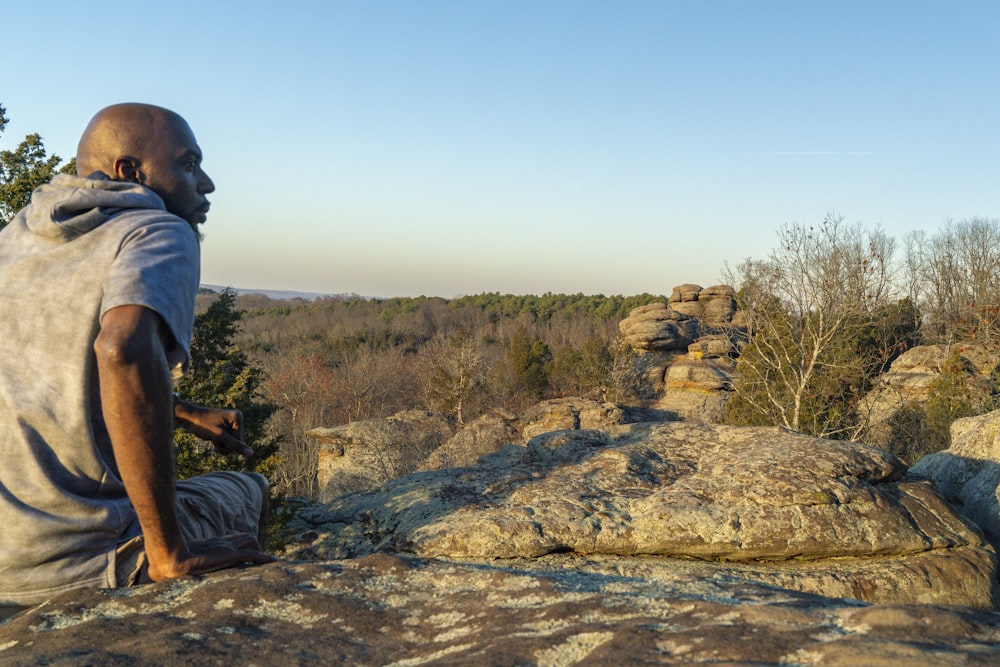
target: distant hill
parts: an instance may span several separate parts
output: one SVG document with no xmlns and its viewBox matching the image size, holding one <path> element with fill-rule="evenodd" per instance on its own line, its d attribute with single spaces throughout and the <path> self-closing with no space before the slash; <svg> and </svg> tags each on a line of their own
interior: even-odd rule
<svg viewBox="0 0 1000 667">
<path fill-rule="evenodd" d="M 335 296 L 356 298 L 359 296 L 355 294 L 339 293 L 341 294 L 307 292 L 291 290 L 277 290 L 244 288 L 232 286 L 232 289 L 238 294 L 256 294 L 263 295 L 275 300 L 300 298 L 308 300 L 314 300 L 318 298 Z M 227 287 L 225 286 L 206 284 L 202 284 L 201 288 L 216 292 L 220 292 Z"/>
</svg>

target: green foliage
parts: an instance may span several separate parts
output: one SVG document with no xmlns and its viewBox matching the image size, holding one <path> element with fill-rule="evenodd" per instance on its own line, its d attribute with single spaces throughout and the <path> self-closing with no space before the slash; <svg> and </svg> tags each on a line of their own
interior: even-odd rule
<svg viewBox="0 0 1000 667">
<path fill-rule="evenodd" d="M 597 390 L 607 390 L 614 359 L 606 343 L 601 337 L 593 335 L 579 348 L 567 343 L 556 350 L 550 369 L 550 383 L 553 388 L 558 388 L 561 395 L 585 395 Z"/>
<path fill-rule="evenodd" d="M 37 133 L 28 135 L 14 150 L 0 150 L 0 228 L 6 225 L 18 211 L 29 203 L 32 190 L 55 177 L 61 158 L 57 155 L 47 155 L 41 136 Z M 6 109 L 0 104 L 0 134 L 4 130 L 9 121 L 6 115 Z M 72 164 L 75 171 L 75 159 Z"/>
<path fill-rule="evenodd" d="M 650 303 L 664 301 L 665 297 L 645 294 L 626 297 L 615 295 L 611 296 L 578 294 L 572 295 L 547 293 L 542 295 L 503 295 L 496 292 L 463 297 L 449 301 L 449 306 L 456 310 L 470 306 L 477 308 L 487 314 L 493 322 L 527 316 L 532 322 L 548 322 L 555 319 L 568 319 L 583 318 L 607 321 L 624 319 L 632 309 Z"/>
<path fill-rule="evenodd" d="M 178 392 L 185 401 L 204 406 L 242 410 L 244 439 L 254 450 L 254 455 L 248 460 L 236 455 L 225 457 L 209 451 L 207 445 L 189 433 L 179 430 L 175 432 L 176 455 L 178 476 L 182 479 L 216 470 L 231 469 L 257 471 L 269 477 L 277 464 L 278 443 L 266 436 L 266 422 L 278 407 L 260 399 L 260 388 L 264 378 L 263 371 L 249 360 L 246 354 L 233 343 L 243 313 L 235 308 L 235 292 L 226 288 L 206 311 L 195 317 L 190 370 L 179 383 Z"/>
<path fill-rule="evenodd" d="M 525 328 L 521 325 L 515 332 L 512 338 L 506 355 L 512 366 L 514 380 L 517 389 L 521 390 L 533 398 L 541 398 L 544 394 L 549 385 L 550 362 L 552 361 L 552 355 L 548 346 L 543 340 L 530 337 Z"/>
<path fill-rule="evenodd" d="M 961 355 L 961 346 L 953 346 L 937 378 L 933 380 L 929 387 L 929 397 L 925 407 L 929 451 L 937 451 L 947 448 L 950 444 L 950 424 L 957 419 L 976 415 L 991 411 L 997 407 L 997 399 L 992 381 L 980 375 Z"/>
<path fill-rule="evenodd" d="M 930 424 L 926 410 L 922 406 L 910 404 L 895 412 L 888 421 L 889 433 L 887 448 L 910 466 L 926 455 L 947 448 L 949 440 L 947 426 L 942 433 L 939 423 L 937 429 Z"/>
</svg>

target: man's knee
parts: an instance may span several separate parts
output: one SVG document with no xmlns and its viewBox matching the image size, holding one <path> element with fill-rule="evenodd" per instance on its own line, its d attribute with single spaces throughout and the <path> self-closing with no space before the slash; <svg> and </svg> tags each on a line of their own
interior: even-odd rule
<svg viewBox="0 0 1000 667">
<path fill-rule="evenodd" d="M 266 500 L 269 494 L 270 485 L 267 479 L 262 474 L 255 472 L 244 472 L 244 474 L 250 478 L 260 487 L 263 496 Z"/>
</svg>

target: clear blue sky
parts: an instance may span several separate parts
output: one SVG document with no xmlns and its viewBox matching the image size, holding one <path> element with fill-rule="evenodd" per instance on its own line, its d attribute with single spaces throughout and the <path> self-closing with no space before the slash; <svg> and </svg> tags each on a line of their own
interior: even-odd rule
<svg viewBox="0 0 1000 667">
<path fill-rule="evenodd" d="M 596 294 L 668 293 L 679 283 L 717 284 L 724 264 L 766 255 L 784 222 L 818 223 L 829 210 L 900 237 L 910 230 L 936 231 L 946 218 L 1000 217 L 1000 2 L 848 1 L 498 1 L 214 2 L 210 0 L 130 3 L 26 0 L 5 4 L 0 94 L 11 121 L 0 148 L 12 148 L 27 132 L 40 132 L 48 149 L 68 158 L 92 113 L 111 103 L 140 100 L 172 108 L 188 118 L 206 155 L 205 167 L 217 184 L 203 248 L 203 282 L 243 287 L 386 296 L 562 292 Z"/>
</svg>

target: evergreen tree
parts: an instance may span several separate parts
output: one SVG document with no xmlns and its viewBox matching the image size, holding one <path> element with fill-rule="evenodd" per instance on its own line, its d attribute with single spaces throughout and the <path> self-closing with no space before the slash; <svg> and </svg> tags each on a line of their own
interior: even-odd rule
<svg viewBox="0 0 1000 667">
<path fill-rule="evenodd" d="M 205 312 L 196 316 L 192 341 L 190 371 L 179 381 L 178 392 L 183 399 L 198 405 L 242 410 L 244 439 L 255 451 L 249 460 L 233 454 L 225 457 L 215 453 L 208 444 L 179 428 L 175 433 L 176 456 L 178 477 L 182 479 L 216 470 L 233 469 L 260 472 L 269 478 L 278 461 L 279 442 L 266 436 L 266 421 L 278 407 L 262 400 L 259 391 L 264 378 L 264 371 L 249 361 L 247 355 L 233 343 L 243 313 L 235 307 L 235 292 L 227 287 Z"/>
<path fill-rule="evenodd" d="M 508 352 L 508 358 L 511 362 L 516 385 L 530 396 L 534 398 L 541 398 L 549 385 L 550 364 L 552 357 L 550 349 L 544 341 L 538 338 L 532 339 L 523 326 L 519 326 L 512 338 Z"/>
<path fill-rule="evenodd" d="M 48 181 L 59 172 L 75 171 L 75 159 L 61 169 L 57 169 L 61 159 L 57 154 L 47 155 L 41 136 L 35 133 L 29 135 L 13 150 L 0 150 L 0 228 L 4 227 L 18 211 L 29 203 L 32 190 Z M 9 121 L 6 115 L 6 109 L 0 104 L 0 135 L 4 131 Z"/>
</svg>

